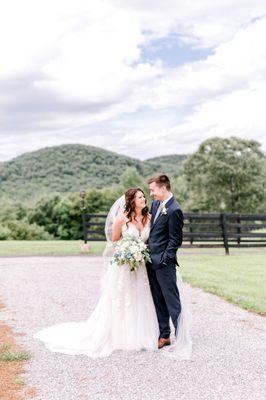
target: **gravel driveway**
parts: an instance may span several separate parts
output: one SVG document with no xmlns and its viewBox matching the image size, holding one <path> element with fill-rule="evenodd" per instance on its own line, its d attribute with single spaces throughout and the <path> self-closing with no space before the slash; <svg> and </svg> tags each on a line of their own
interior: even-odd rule
<svg viewBox="0 0 266 400">
<path fill-rule="evenodd" d="M 115 352 L 111 357 L 94 360 L 82 355 L 72 356 L 49 352 L 42 343 L 32 338 L 32 334 L 41 328 L 59 322 L 87 320 L 97 301 L 99 276 L 101 267 L 100 257 L 0 257 L 0 294 L 6 307 L 0 315 L 0 319 L 11 325 L 16 332 L 24 332 L 25 336 L 18 336 L 16 340 L 32 353 L 32 358 L 27 367 L 26 378 L 31 386 L 36 387 L 39 393 L 37 400 L 100 400 L 139 399 L 189 400 L 244 399 L 261 400 L 266 397 L 265 384 L 263 380 L 263 370 L 265 371 L 265 357 L 266 327 L 265 318 L 245 311 L 228 303 L 216 296 L 186 285 L 191 301 L 191 308 L 193 316 L 193 353 L 191 361 L 174 361 L 152 352 Z"/>
</svg>

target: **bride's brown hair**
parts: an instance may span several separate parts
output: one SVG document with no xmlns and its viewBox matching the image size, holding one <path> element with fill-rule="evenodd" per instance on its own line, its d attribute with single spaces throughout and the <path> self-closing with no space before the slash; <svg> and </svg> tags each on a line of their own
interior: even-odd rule
<svg viewBox="0 0 266 400">
<path fill-rule="evenodd" d="M 139 188 L 129 188 L 125 193 L 125 211 L 127 214 L 127 218 L 130 220 L 127 222 L 132 222 L 133 218 L 133 214 L 135 213 L 135 207 L 136 209 L 135 203 L 135 199 L 137 192 L 142 192 L 145 198 L 146 200 L 146 198 L 145 194 L 143 190 Z M 147 205 L 143 208 L 141 212 L 142 216 L 142 222 L 143 226 L 145 225 L 148 219 L 149 210 Z M 136 218 L 134 216 L 134 220 L 137 222 Z"/>
</svg>

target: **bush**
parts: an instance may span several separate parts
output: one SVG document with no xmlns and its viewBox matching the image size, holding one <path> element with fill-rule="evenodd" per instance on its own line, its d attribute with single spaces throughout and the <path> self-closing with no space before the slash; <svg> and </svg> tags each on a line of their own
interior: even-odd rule
<svg viewBox="0 0 266 400">
<path fill-rule="evenodd" d="M 12 221 L 8 223 L 7 224 L 7 228 L 10 232 L 9 237 L 10 239 L 19 240 L 49 240 L 53 239 L 53 235 L 52 237 L 48 232 L 46 232 L 44 228 L 35 224 L 28 224 L 27 222 L 23 221 Z"/>
<path fill-rule="evenodd" d="M 79 193 L 74 193 L 67 197 L 56 194 L 44 197 L 39 200 L 28 215 L 28 222 L 31 224 L 35 223 L 45 228 L 44 229 L 49 233 L 55 237 L 64 240 L 74 240 L 81 239 L 83 235 L 82 218 L 82 202 Z M 123 189 L 119 188 L 94 189 L 90 188 L 86 192 L 85 205 L 89 213 L 106 213 L 117 198 L 123 193 Z"/>
<path fill-rule="evenodd" d="M 11 238 L 11 230 L 7 227 L 3 225 L 0 225 L 0 240 L 7 240 Z"/>
<path fill-rule="evenodd" d="M 13 202 L 9 200 L 2 200 L 4 199 L 0 200 L 0 223 L 4 225 L 8 222 L 10 221 L 21 220 L 25 218 L 29 209 L 29 207 L 25 204 L 18 202 Z"/>
</svg>

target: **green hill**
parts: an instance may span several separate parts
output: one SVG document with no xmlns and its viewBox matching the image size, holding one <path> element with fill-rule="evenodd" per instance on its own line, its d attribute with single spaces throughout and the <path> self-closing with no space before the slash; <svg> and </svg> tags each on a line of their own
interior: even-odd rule
<svg viewBox="0 0 266 400">
<path fill-rule="evenodd" d="M 177 170 L 180 161 L 183 156 L 171 156 L 159 157 L 143 161 L 108 151 L 98 147 L 76 144 L 70 144 L 45 148 L 24 154 L 9 161 L 0 163 L 0 198 L 10 198 L 14 200 L 26 200 L 30 199 L 34 200 L 49 193 L 56 192 L 63 193 L 79 191 L 81 187 L 91 187 L 100 188 L 114 185 L 119 183 L 122 174 L 128 167 L 135 167 L 140 175 L 146 177 L 158 171 L 162 171 L 169 174 Z"/>
<path fill-rule="evenodd" d="M 175 154 L 171 155 L 168 155 L 151 158 L 146 160 L 150 165 L 156 166 L 156 170 L 159 171 L 164 172 L 167 174 L 172 175 L 177 173 L 183 160 L 187 158 L 187 155 L 180 155 Z"/>
</svg>

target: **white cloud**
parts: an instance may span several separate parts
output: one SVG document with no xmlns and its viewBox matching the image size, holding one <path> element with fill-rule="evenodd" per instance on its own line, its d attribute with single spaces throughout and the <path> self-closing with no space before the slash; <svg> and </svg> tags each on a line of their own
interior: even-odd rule
<svg viewBox="0 0 266 400">
<path fill-rule="evenodd" d="M 163 1 L 157 0 L 111 0 L 112 3 L 123 7 L 129 7 L 135 12 L 139 12 L 141 18 L 147 29 L 150 29 L 151 33 L 156 36 L 165 36 L 171 32 L 177 32 L 179 37 L 185 42 L 192 44 L 197 47 L 214 47 L 225 41 L 230 40 L 238 30 L 248 24 L 253 20 L 266 14 L 266 6 L 264 0 L 256 0 L 251 2 L 250 0 L 215 0 L 205 0 L 185 2 L 181 0 L 167 0 Z"/>
<path fill-rule="evenodd" d="M 11 0 L 3 5 L 0 14 L 0 49 L 1 53 L 0 74 L 0 159 L 8 158 L 24 151 L 55 144 L 77 142 L 106 146 L 111 149 L 142 157 L 163 153 L 191 152 L 204 138 L 215 135 L 235 135 L 256 138 L 266 145 L 264 132 L 266 125 L 261 103 L 265 97 L 266 67 L 266 3 L 261 0 L 247 1 L 239 0 L 184 2 L 177 0 L 155 1 L 105 0 L 89 1 L 81 0 L 48 0 L 44 2 L 35 0 Z M 207 59 L 186 64 L 177 68 L 167 68 L 158 55 L 158 61 L 145 63 L 142 59 L 141 48 L 152 44 L 153 39 L 165 38 L 166 43 L 168 35 L 197 48 L 212 48 L 212 54 Z M 119 143 L 115 143 L 106 136 L 115 135 Z M 21 136 L 29 139 L 18 146 Z M 151 110 L 145 114 L 141 110 L 145 107 Z"/>
</svg>

